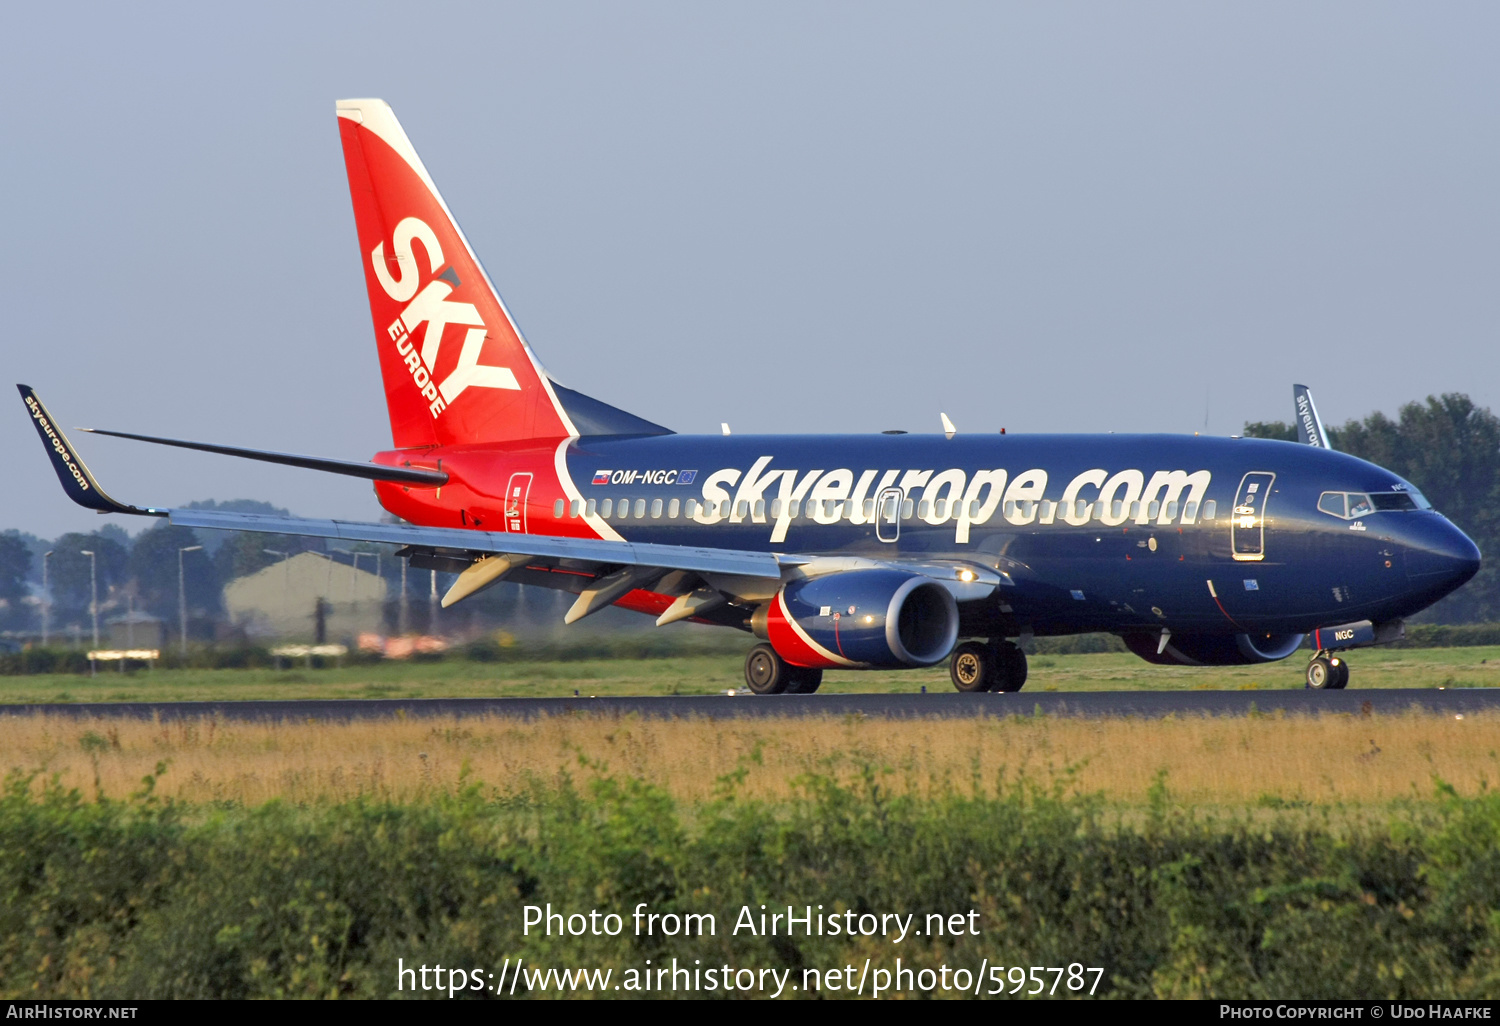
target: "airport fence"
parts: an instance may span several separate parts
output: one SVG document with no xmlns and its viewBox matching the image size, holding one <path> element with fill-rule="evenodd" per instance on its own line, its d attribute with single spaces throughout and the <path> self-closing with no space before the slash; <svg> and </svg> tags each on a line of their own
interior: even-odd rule
<svg viewBox="0 0 1500 1026">
<path fill-rule="evenodd" d="M 1342 821 L 1328 809 L 1210 816 L 1179 810 L 1163 779 L 1145 812 L 1116 813 L 1098 800 L 1022 778 L 957 782 L 928 797 L 888 793 L 881 768 L 866 765 L 843 777 L 806 776 L 795 799 L 769 803 L 736 796 L 752 759 L 706 804 L 682 804 L 648 781 L 606 776 L 580 789 L 564 779 L 496 793 L 477 785 L 427 802 L 198 807 L 158 800 L 151 776 L 131 801 L 92 800 L 35 774 L 11 773 L 0 796 L 0 994 L 9 998 L 389 997 L 397 994 L 398 966 L 446 966 L 497 974 L 512 962 L 614 971 L 672 964 L 803 970 L 867 965 L 967 969 L 971 980 L 986 966 L 1101 967 L 1099 994 L 1120 997 L 1492 997 L 1500 980 L 1500 794 L 1463 799 L 1450 791 L 1385 824 Z M 745 910 L 781 912 L 795 912 L 961 916 L 974 910 L 977 929 L 892 938 L 735 930 Z M 526 926 L 526 906 L 563 914 L 617 913 L 625 926 L 614 936 Z M 714 929 L 696 937 L 637 931 L 631 915 L 638 908 L 663 915 L 714 915 Z M 703 996 L 664 988 L 650 996 Z"/>
</svg>

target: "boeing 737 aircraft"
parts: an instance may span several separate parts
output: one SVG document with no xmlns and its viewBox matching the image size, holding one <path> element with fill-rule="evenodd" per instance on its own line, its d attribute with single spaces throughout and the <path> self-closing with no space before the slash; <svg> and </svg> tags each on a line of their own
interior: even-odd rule
<svg viewBox="0 0 1500 1026">
<path fill-rule="evenodd" d="M 820 436 L 684 436 L 555 383 L 532 352 L 387 103 L 352 99 L 336 107 L 394 444 L 367 464 L 114 432 L 101 433 L 371 479 L 381 505 L 404 523 L 357 523 L 124 505 L 103 493 L 32 388 L 18 386 L 65 489 L 76 502 L 99 511 L 165 517 L 177 525 L 397 544 L 410 565 L 457 574 L 444 607 L 503 580 L 576 594 L 568 624 L 612 604 L 653 616 L 660 626 L 686 619 L 753 632 L 744 674 L 758 694 L 815 692 L 824 669 L 909 668 L 947 661 L 959 691 L 1018 691 L 1027 677 L 1021 641 L 1034 636 L 1113 631 L 1141 658 L 1161 664 L 1220 665 L 1284 660 L 1313 636 L 1306 680 L 1312 688 L 1343 688 L 1349 671 L 1336 652 L 1399 637 L 1403 620 L 1463 585 L 1479 568 L 1479 550 L 1408 482 L 1373 464 L 1330 450 L 1306 388 L 1294 390 L 1302 442 L 1164 435 L 974 435 L 945 433 Z"/>
</svg>

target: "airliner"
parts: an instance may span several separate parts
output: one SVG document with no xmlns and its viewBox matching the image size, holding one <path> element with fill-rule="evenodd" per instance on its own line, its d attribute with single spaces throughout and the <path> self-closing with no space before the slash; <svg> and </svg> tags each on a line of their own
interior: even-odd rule
<svg viewBox="0 0 1500 1026">
<path fill-rule="evenodd" d="M 336 111 L 392 434 L 392 446 L 364 463 L 105 430 L 96 433 L 366 478 L 395 523 L 367 523 L 126 505 L 104 493 L 32 388 L 17 386 L 63 486 L 73 501 L 101 512 L 161 517 L 176 525 L 393 544 L 410 565 L 457 575 L 442 601 L 445 608 L 501 581 L 557 589 L 576 596 L 564 619 L 570 624 L 612 605 L 651 616 L 662 626 L 685 620 L 742 630 L 756 639 L 745 659 L 746 685 L 756 695 L 816 692 L 825 670 L 918 668 L 946 662 L 959 692 L 1019 691 L 1027 679 L 1026 645 L 1034 637 L 1109 631 L 1149 663 L 1200 667 L 1284 660 L 1308 643 L 1307 687 L 1342 689 L 1350 678 L 1344 650 L 1399 639 L 1407 619 L 1466 583 L 1480 568 L 1479 549 L 1407 480 L 1329 447 L 1309 391 L 1293 387 L 1300 442 L 1187 435 L 960 433 L 943 413 L 941 434 L 684 435 L 568 388 L 550 377 L 524 338 L 388 104 L 376 99 L 338 101 Z"/>
</svg>

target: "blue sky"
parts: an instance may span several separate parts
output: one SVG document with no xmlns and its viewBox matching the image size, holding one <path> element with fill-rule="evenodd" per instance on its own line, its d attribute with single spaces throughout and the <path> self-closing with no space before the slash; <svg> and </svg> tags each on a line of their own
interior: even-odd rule
<svg viewBox="0 0 1500 1026">
<path fill-rule="evenodd" d="M 1236 433 L 1246 419 L 1288 418 L 1293 380 L 1309 383 L 1331 423 L 1446 390 L 1500 407 L 1500 62 L 1493 60 L 1500 8 L 1483 4 L 494 4 L 10 5 L 0 17 L 0 179 L 6 183 L 0 350 L 12 379 L 35 385 L 60 421 L 359 459 L 390 444 L 333 110 L 336 97 L 374 95 L 389 100 L 542 360 L 559 381 L 681 431 L 938 431 L 941 409 L 964 431 L 1198 431 Z M 107 439 L 85 439 L 79 447 L 106 487 L 124 501 L 170 505 L 201 498 L 261 498 L 310 516 L 375 517 L 372 492 L 356 481 Z M 13 454 L 0 523 L 50 536 L 99 524 L 64 500 L 16 398 L 1 421 Z"/>
</svg>

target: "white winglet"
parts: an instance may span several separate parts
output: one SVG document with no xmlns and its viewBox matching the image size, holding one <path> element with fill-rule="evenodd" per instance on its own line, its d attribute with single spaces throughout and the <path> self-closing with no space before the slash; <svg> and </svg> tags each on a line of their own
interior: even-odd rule
<svg viewBox="0 0 1500 1026">
<path fill-rule="evenodd" d="M 945 412 L 940 414 L 942 424 L 946 438 L 952 439 L 956 433 L 956 428 Z"/>
</svg>

